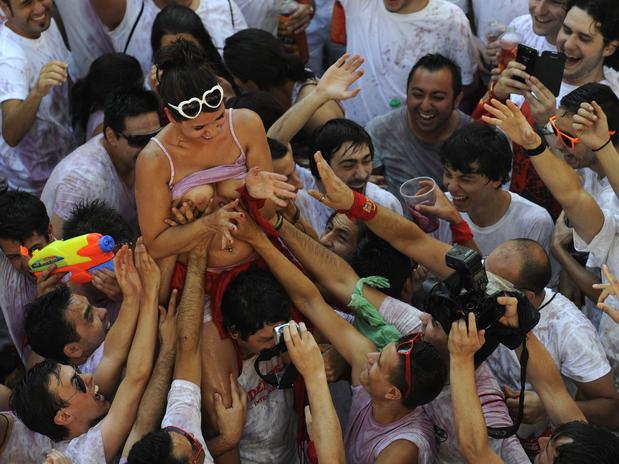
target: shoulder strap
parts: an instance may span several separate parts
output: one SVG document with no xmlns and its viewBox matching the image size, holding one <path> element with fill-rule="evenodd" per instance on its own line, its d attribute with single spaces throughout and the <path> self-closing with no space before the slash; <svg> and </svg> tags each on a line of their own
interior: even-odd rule
<svg viewBox="0 0 619 464">
<path fill-rule="evenodd" d="M 131 40 L 137 26 L 141 18 L 145 6 L 144 4 L 144 0 L 143 0 L 141 6 L 139 13 L 132 27 L 124 47 L 123 52 L 124 53 L 126 53 Z"/>
</svg>

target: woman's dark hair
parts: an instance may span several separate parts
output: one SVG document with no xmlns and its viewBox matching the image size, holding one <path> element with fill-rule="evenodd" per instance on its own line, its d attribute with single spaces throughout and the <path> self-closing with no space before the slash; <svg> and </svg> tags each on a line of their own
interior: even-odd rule
<svg viewBox="0 0 619 464">
<path fill-rule="evenodd" d="M 288 109 L 272 95 L 265 91 L 254 91 L 238 95 L 227 100 L 226 105 L 227 108 L 244 108 L 252 110 L 260 116 L 266 132 Z"/>
<path fill-rule="evenodd" d="M 144 84 L 144 76 L 140 65 L 135 57 L 122 53 L 107 53 L 93 61 L 86 76 L 75 83 L 71 91 L 70 107 L 74 125 L 86 130 L 89 115 L 93 112 L 103 109 L 106 98 L 111 93 L 125 88 L 136 87 L 142 88 Z"/>
<path fill-rule="evenodd" d="M 159 50 L 156 56 L 156 65 L 162 73 L 159 79 L 158 93 L 175 120 L 183 121 L 187 119 L 167 104 L 169 103 L 176 105 L 183 101 L 196 97 L 201 98 L 204 93 L 218 83 L 215 73 L 209 64 L 205 51 L 193 43 L 185 40 L 179 40 Z M 213 112 L 218 110 L 202 104 L 202 111 Z"/>
<path fill-rule="evenodd" d="M 151 38 L 151 45 L 154 57 L 158 55 L 157 54 L 161 48 L 161 42 L 164 35 L 188 34 L 195 38 L 206 54 L 206 60 L 216 75 L 226 78 L 234 87 L 233 78 L 225 67 L 223 61 L 202 21 L 198 15 L 190 8 L 178 5 L 171 5 L 166 7 L 158 13 L 153 23 Z"/>
<path fill-rule="evenodd" d="M 287 81 L 304 81 L 315 76 L 312 72 L 305 68 L 298 56 L 285 53 L 280 42 L 271 34 L 263 30 L 250 28 L 238 32 L 226 39 L 223 56 L 225 64 L 232 74 L 242 82 L 253 81 L 261 90 L 265 90 L 282 85 Z"/>
</svg>

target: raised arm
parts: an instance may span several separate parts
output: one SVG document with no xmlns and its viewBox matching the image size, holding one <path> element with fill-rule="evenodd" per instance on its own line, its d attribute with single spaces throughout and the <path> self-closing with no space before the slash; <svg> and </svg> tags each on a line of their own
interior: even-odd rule
<svg viewBox="0 0 619 464">
<path fill-rule="evenodd" d="M 176 358 L 174 370 L 174 379 L 186 380 L 200 386 L 201 382 L 201 367 L 200 336 L 204 306 L 204 287 L 208 248 L 214 236 L 211 234 L 189 252 L 187 272 L 183 293 L 179 306 L 177 321 L 177 335 Z"/>
<path fill-rule="evenodd" d="M 314 338 L 302 321 L 298 326 L 295 321 L 290 321 L 289 327 L 284 328 L 284 338 L 291 360 L 303 376 L 309 400 L 309 405 L 305 410 L 310 440 L 314 442 L 319 462 L 342 464 L 346 462 L 341 427 L 333 403 L 327 382 L 323 359 L 319 348 Z"/>
<path fill-rule="evenodd" d="M 176 339 L 176 290 L 173 290 L 167 310 L 159 307 L 159 353 L 151 376 L 141 400 L 136 419 L 122 451 L 122 456 L 127 457 L 134 444 L 147 434 L 158 429 L 164 414 L 174 366 Z"/>
<path fill-rule="evenodd" d="M 103 395 L 109 398 L 113 397 L 120 380 L 121 376 L 132 342 L 137 322 L 142 292 L 142 286 L 138 272 L 134 264 L 133 253 L 128 246 L 124 245 L 117 253 L 114 259 L 114 271 L 123 295 L 123 299 L 118 318 L 110 329 L 105 339 L 104 351 L 102 359 L 94 374 L 95 381 Z M 137 243 L 142 243 L 140 238 Z"/>
<path fill-rule="evenodd" d="M 358 55 L 351 57 L 346 53 L 340 58 L 325 72 L 316 86 L 307 96 L 298 101 L 281 117 L 275 122 L 267 132 L 267 136 L 277 140 L 285 145 L 289 144 L 291 139 L 304 127 L 318 109 L 331 100 L 343 100 L 352 98 L 359 93 L 360 87 L 349 92 L 348 87 L 363 75 L 363 70 L 359 68 L 363 62 L 363 58 Z"/>
<path fill-rule="evenodd" d="M 530 157 L 532 163 L 542 180 L 556 199 L 560 203 L 578 235 L 587 242 L 591 241 L 600 231 L 604 223 L 604 217 L 602 211 L 593 198 L 584 189 L 576 172 L 562 160 L 558 158 L 546 147 L 544 151 L 539 154 Z M 492 100 L 492 106 L 487 104 L 483 107 L 493 116 L 482 116 L 485 122 L 501 128 L 512 141 L 522 146 L 526 150 L 534 150 L 546 143 L 534 130 L 529 124 L 516 105 L 508 100 L 506 105 L 496 100 Z"/>
<path fill-rule="evenodd" d="M 124 17 L 126 10 L 126 0 L 90 0 L 94 10 L 104 25 L 113 30 L 120 24 Z"/>
<path fill-rule="evenodd" d="M 427 235 L 415 224 L 402 216 L 377 204 L 377 214 L 371 219 L 366 222 L 371 231 L 383 239 L 396 249 L 424 266 L 438 276 L 443 278 L 454 272 L 445 263 L 445 256 L 451 246 Z M 309 192 L 312 196 L 326 205 L 337 210 L 349 211 L 353 205 L 354 197 L 353 191 L 343 182 L 338 178 L 319 152 L 314 155 L 320 176 L 326 192 L 325 196 L 314 189 Z"/>
<path fill-rule="evenodd" d="M 474 313 L 468 313 L 468 327 L 464 318 L 453 323 L 449 336 L 448 346 L 450 354 L 450 378 L 453 413 L 456 427 L 459 450 L 468 463 L 477 463 L 481 462 L 491 464 L 504 462 L 493 451 L 489 446 L 487 430 L 476 385 L 475 376 L 474 355 L 484 343 L 484 331 L 477 331 Z"/>
<path fill-rule="evenodd" d="M 155 263 L 146 250 L 143 244 L 137 244 L 136 257 L 143 262 L 137 266 L 144 271 L 140 275 L 145 291 L 147 287 L 146 279 L 156 281 L 157 285 L 147 285 L 153 290 L 143 295 L 140 304 L 140 311 L 137 327 L 128 358 L 126 374 L 120 385 L 107 415 L 103 420 L 101 430 L 105 455 L 107 461 L 111 460 L 121 449 L 127 437 L 134 422 L 142 394 L 150 377 L 152 367 L 157 335 L 158 307 L 157 303 L 158 285 L 160 278 L 158 270 Z"/>
<path fill-rule="evenodd" d="M 265 261 L 273 274 L 285 288 L 294 304 L 330 342 L 351 366 L 353 383 L 358 383 L 358 375 L 367 364 L 366 354 L 376 350 L 375 345 L 339 316 L 335 312 L 323 299 L 318 290 L 310 280 L 270 242 L 265 235 L 248 216 L 239 221 L 239 229 L 234 235 L 239 239 L 245 241 L 252 245 Z"/>
</svg>

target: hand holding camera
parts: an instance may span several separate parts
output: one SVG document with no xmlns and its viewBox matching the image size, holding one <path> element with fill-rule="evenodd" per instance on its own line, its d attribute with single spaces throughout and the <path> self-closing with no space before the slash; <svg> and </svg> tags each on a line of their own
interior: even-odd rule
<svg viewBox="0 0 619 464">
<path fill-rule="evenodd" d="M 283 338 L 289 353 L 290 359 L 307 382 L 316 377 L 321 375 L 326 377 L 323 358 L 320 349 L 313 336 L 306 328 L 305 323 L 301 322 L 298 324 L 294 321 L 290 321 L 289 323 L 277 328 L 282 327 Z"/>
</svg>

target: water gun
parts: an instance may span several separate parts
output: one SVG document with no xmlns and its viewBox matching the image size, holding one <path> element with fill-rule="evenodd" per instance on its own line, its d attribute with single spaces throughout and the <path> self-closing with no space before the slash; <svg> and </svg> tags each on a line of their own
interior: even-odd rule
<svg viewBox="0 0 619 464">
<path fill-rule="evenodd" d="M 83 284 L 91 281 L 93 271 L 107 269 L 114 270 L 113 262 L 115 243 L 114 239 L 108 235 L 104 236 L 98 233 L 90 233 L 65 240 L 55 240 L 40 250 L 34 251 L 27 265 L 37 278 L 54 263 L 57 267 L 52 273 L 69 273 L 68 278 L 78 284 Z"/>
</svg>

